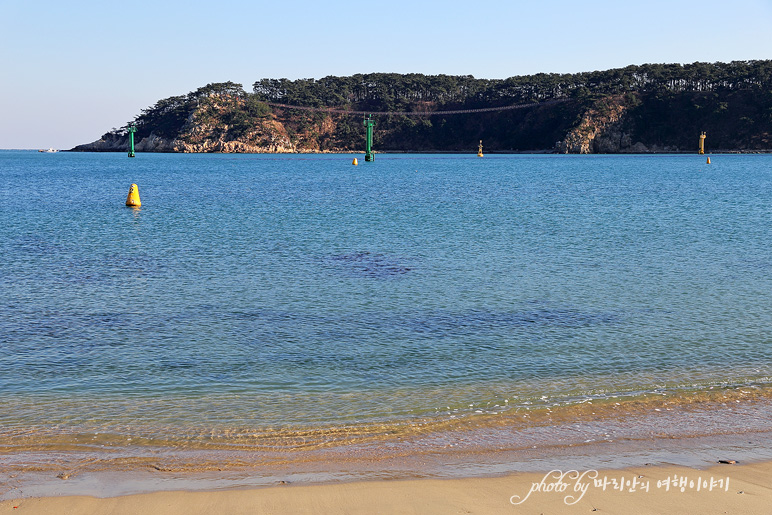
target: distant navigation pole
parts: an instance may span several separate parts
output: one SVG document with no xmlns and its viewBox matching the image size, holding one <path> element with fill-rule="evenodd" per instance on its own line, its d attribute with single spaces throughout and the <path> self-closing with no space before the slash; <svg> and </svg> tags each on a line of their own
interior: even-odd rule
<svg viewBox="0 0 772 515">
<path fill-rule="evenodd" d="M 129 148 L 128 157 L 135 157 L 134 142 L 134 134 L 136 131 L 136 127 L 134 123 L 130 124 L 128 128 L 129 138 Z"/>
<path fill-rule="evenodd" d="M 704 142 L 706 137 L 706 133 L 704 131 L 700 134 L 699 147 L 699 154 L 702 155 L 704 154 Z"/>
<path fill-rule="evenodd" d="M 372 144 L 373 134 L 374 120 L 370 117 L 373 115 L 368 115 L 368 117 L 364 119 L 364 125 L 366 128 L 366 150 L 365 161 L 370 162 L 374 161 L 374 155 L 372 151 Z"/>
<path fill-rule="evenodd" d="M 478 153 L 477 156 L 479 157 L 483 157 L 483 147 L 482 140 L 480 140 L 478 149 Z"/>
</svg>

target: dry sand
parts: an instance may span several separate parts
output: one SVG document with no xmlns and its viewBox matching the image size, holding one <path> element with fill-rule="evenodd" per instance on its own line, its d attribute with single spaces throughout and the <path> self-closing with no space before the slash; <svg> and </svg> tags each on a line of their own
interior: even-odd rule
<svg viewBox="0 0 772 515">
<path fill-rule="evenodd" d="M 585 474 L 578 480 L 569 473 L 559 482 L 557 474 L 521 474 L 495 478 L 391 480 L 299 486 L 287 485 L 246 490 L 228 490 L 204 492 L 160 492 L 109 498 L 98 498 L 82 496 L 31 498 L 0 502 L 0 514 L 128 514 L 298 514 L 523 514 L 585 513 L 632 514 L 772 514 L 772 461 L 760 463 L 719 465 L 707 470 L 679 467 L 660 467 L 646 466 L 620 470 L 599 471 L 594 479 L 592 471 L 578 471 Z M 532 491 L 535 483 L 553 491 Z M 663 483 L 671 477 L 669 490 Z M 511 503 L 524 498 L 519 506 Z"/>
</svg>

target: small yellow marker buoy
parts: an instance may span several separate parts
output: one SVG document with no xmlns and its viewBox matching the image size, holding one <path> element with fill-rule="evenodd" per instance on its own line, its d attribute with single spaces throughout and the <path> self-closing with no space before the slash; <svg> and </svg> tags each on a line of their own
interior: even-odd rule
<svg viewBox="0 0 772 515">
<path fill-rule="evenodd" d="M 126 206 L 135 207 L 140 207 L 141 205 L 140 199 L 138 191 L 138 188 L 136 184 L 132 184 L 129 191 L 126 202 Z"/>
<path fill-rule="evenodd" d="M 483 153 L 482 148 L 483 150 L 482 140 L 480 140 L 478 149 L 478 153 L 477 156 L 479 157 L 483 157 Z"/>
<path fill-rule="evenodd" d="M 711 164 L 711 161 L 709 156 L 707 159 L 707 164 Z"/>
<path fill-rule="evenodd" d="M 352 162 L 352 165 L 356 166 L 358 165 L 358 161 L 357 158 L 354 158 Z"/>
</svg>

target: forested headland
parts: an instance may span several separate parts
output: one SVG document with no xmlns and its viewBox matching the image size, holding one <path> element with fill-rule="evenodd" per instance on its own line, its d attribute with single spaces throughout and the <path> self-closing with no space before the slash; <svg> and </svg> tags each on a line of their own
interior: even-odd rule
<svg viewBox="0 0 772 515">
<path fill-rule="evenodd" d="M 98 141 L 72 149 L 87 151 L 123 151 L 128 147 L 128 124 L 136 124 L 137 151 L 186 152 L 293 152 L 362 151 L 364 138 L 363 115 L 346 113 L 352 111 L 375 112 L 376 124 L 374 147 L 378 151 L 475 152 L 479 140 L 484 140 L 485 152 L 631 153 L 644 152 L 695 152 L 700 132 L 706 131 L 708 151 L 770 151 L 772 146 L 772 60 L 721 63 L 649 64 L 602 71 L 571 74 L 540 74 L 499 79 L 479 79 L 467 76 L 378 73 L 316 79 L 260 79 L 248 93 L 241 84 L 230 82 L 210 84 L 184 95 L 161 99 L 123 126 L 107 132 Z M 441 112 L 515 106 L 528 106 L 497 111 L 447 114 Z M 276 104 L 322 109 L 317 111 L 285 108 Z"/>
</svg>

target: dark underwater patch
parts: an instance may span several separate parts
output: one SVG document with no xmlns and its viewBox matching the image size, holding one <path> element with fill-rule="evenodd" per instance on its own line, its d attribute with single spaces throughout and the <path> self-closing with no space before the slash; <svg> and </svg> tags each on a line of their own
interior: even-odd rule
<svg viewBox="0 0 772 515">
<path fill-rule="evenodd" d="M 410 320 L 409 325 L 413 331 L 424 334 L 438 336 L 443 335 L 477 333 L 500 329 L 526 329 L 532 327 L 539 327 L 548 326 L 560 328 L 578 328 L 611 323 L 619 321 L 619 315 L 612 313 L 597 313 L 566 309 L 538 309 L 522 311 L 470 311 L 458 313 L 432 313 Z"/>
<path fill-rule="evenodd" d="M 395 257 L 380 253 L 372 253 L 368 251 L 357 252 L 335 255 L 330 258 L 331 262 L 344 273 L 349 276 L 370 278 L 377 279 L 386 279 L 402 276 L 411 272 L 413 268 L 402 262 Z"/>
</svg>

